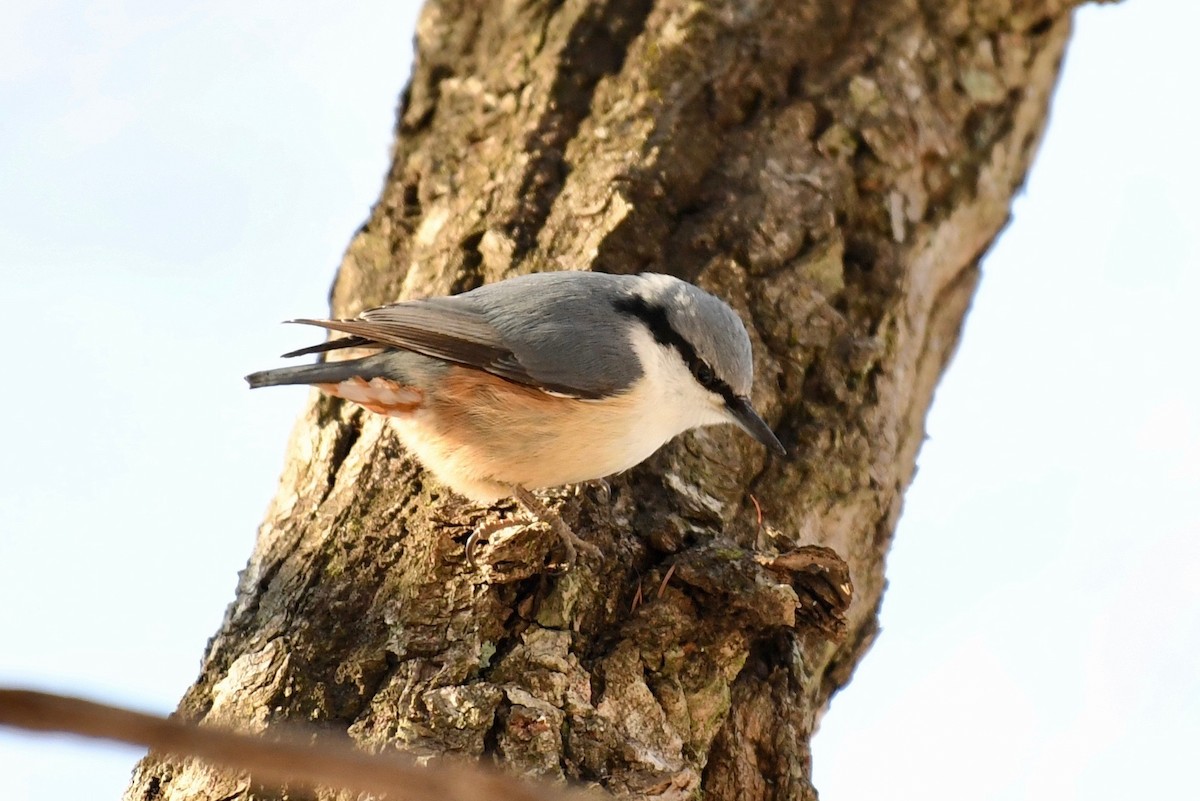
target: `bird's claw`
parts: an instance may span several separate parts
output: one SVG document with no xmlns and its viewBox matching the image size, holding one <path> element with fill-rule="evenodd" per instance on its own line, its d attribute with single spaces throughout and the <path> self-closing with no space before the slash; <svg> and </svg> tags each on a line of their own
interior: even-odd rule
<svg viewBox="0 0 1200 801">
<path fill-rule="evenodd" d="M 561 562 L 551 565 L 553 572 L 565 573 L 573 569 L 578 560 L 579 551 L 597 560 L 603 555 L 598 547 L 579 537 L 564 524 L 565 532 L 550 523 L 550 526 L 559 537 L 564 553 L 564 558 Z M 486 524 L 470 534 L 465 544 L 465 560 L 472 569 L 479 569 L 478 550 L 494 533 L 515 526 L 512 520 L 497 520 Z"/>
<path fill-rule="evenodd" d="M 593 490 L 599 503 L 606 506 L 611 500 L 612 494 L 611 486 L 607 480 L 602 478 L 585 481 L 574 485 L 574 494 L 578 496 L 589 490 Z"/>
<path fill-rule="evenodd" d="M 476 552 L 480 545 L 498 531 L 514 526 L 513 521 L 501 519 L 485 523 L 470 534 L 465 545 L 465 558 L 468 565 L 475 570 L 479 567 L 476 557 Z"/>
<path fill-rule="evenodd" d="M 579 537 L 565 523 L 560 527 L 551 525 L 559 536 L 565 553 L 565 559 L 561 564 L 556 566 L 556 572 L 565 573 L 573 569 L 578 559 L 578 555 L 580 551 L 598 561 L 602 555 L 600 549 L 593 544 Z"/>
<path fill-rule="evenodd" d="M 573 569 L 581 552 L 598 561 L 602 556 L 602 551 L 595 545 L 578 536 L 556 513 L 539 503 L 537 508 L 528 506 L 526 508 L 532 518 L 531 523 L 541 522 L 547 525 L 558 537 L 564 552 L 563 560 L 551 566 L 554 572 L 565 573 Z M 528 524 L 507 519 L 487 522 L 471 533 L 465 544 L 465 560 L 472 569 L 479 569 L 478 550 L 494 534 L 505 529 Z"/>
</svg>

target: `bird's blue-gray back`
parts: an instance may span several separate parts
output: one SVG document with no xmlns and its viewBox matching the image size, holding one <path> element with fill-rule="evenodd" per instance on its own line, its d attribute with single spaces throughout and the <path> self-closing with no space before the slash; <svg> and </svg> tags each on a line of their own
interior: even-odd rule
<svg viewBox="0 0 1200 801">
<path fill-rule="evenodd" d="M 620 315 L 611 302 L 615 294 L 630 292 L 636 277 L 588 272 L 586 281 L 579 281 L 580 273 L 534 273 L 486 286 L 461 295 L 430 300 L 438 305 L 462 304 L 478 312 L 494 329 L 524 370 L 542 385 L 586 397 L 600 397 L 626 391 L 641 375 L 641 368 L 627 338 L 612 335 L 621 328 L 613 323 Z"/>
</svg>

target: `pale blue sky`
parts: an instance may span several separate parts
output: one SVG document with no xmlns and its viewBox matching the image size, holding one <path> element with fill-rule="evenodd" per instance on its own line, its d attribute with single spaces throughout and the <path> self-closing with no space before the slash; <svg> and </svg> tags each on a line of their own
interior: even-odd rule
<svg viewBox="0 0 1200 801">
<path fill-rule="evenodd" d="M 217 627 L 276 482 L 287 434 L 305 398 L 302 390 L 250 394 L 240 378 L 298 342 L 278 320 L 320 313 L 341 252 L 377 193 L 386 163 L 394 105 L 408 66 L 415 4 L 76 2 L 6 1 L 0 9 L 0 330 L 7 342 L 0 472 L 0 684 L 44 687 L 168 712 L 195 675 L 204 643 Z M 1200 6 L 1188 0 L 1135 0 L 1082 12 L 1041 154 L 1008 231 L 991 254 L 959 355 L 939 391 L 891 560 L 882 636 L 824 722 L 814 748 L 817 785 L 825 799 L 1095 799 L 1186 796 L 1200 727 L 1200 412 L 1196 323 L 1200 293 L 1200 152 L 1197 148 Z M 128 749 L 0 734 L 0 798 L 35 801 L 118 797 L 138 753 Z"/>
</svg>

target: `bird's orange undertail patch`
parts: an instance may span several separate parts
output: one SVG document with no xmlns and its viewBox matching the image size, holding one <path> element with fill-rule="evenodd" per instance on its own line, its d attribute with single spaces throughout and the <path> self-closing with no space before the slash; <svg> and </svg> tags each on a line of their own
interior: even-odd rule
<svg viewBox="0 0 1200 801">
<path fill-rule="evenodd" d="M 417 388 L 404 385 L 386 378 L 376 377 L 367 381 L 358 375 L 338 383 L 324 383 L 316 385 L 322 392 L 354 402 L 378 414 L 394 416 L 402 416 L 414 412 L 424 400 L 424 394 Z"/>
</svg>

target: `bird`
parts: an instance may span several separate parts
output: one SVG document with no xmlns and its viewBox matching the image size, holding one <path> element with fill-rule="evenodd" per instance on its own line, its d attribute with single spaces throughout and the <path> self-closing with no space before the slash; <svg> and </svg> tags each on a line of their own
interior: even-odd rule
<svg viewBox="0 0 1200 801">
<path fill-rule="evenodd" d="M 305 384 L 389 418 L 406 450 L 453 492 L 484 506 L 510 496 L 557 533 L 567 554 L 567 569 L 575 564 L 577 547 L 597 556 L 600 550 L 578 536 L 531 491 L 604 479 L 639 464 L 674 437 L 695 427 L 732 422 L 780 457 L 788 452 L 750 402 L 753 368 L 751 340 L 741 319 L 727 303 L 693 284 L 663 273 L 615 274 L 586 271 L 554 271 L 523 274 L 457 294 L 404 301 L 366 310 L 353 319 L 299 319 L 290 321 L 347 335 L 282 355 L 281 359 L 361 347 L 376 351 L 363 357 L 265 370 L 245 376 L 250 387 Z M 474 565 L 473 552 L 482 531 L 467 540 L 467 560 Z"/>
</svg>

